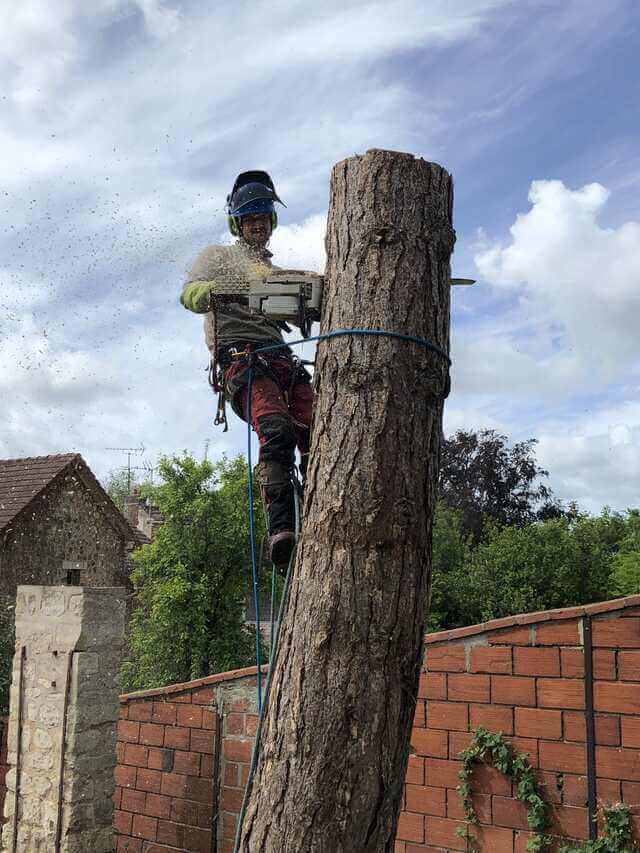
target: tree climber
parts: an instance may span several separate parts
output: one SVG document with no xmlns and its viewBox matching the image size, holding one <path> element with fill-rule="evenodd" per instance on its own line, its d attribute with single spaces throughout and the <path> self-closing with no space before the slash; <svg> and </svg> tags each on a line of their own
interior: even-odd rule
<svg viewBox="0 0 640 853">
<path fill-rule="evenodd" d="M 191 269 L 181 295 L 182 306 L 196 313 L 205 314 L 205 339 L 211 354 L 211 384 L 221 395 L 218 422 L 224 422 L 224 398 L 228 400 L 238 416 L 247 421 L 248 369 L 251 360 L 253 367 L 251 406 L 251 421 L 261 443 L 257 474 L 268 516 L 269 552 L 271 560 L 281 569 L 287 565 L 295 542 L 294 502 L 291 475 L 297 445 L 301 456 L 300 470 L 304 480 L 308 458 L 313 396 L 309 375 L 287 347 L 251 356 L 251 352 L 261 347 L 283 342 L 282 331 L 290 331 L 287 324 L 250 309 L 246 299 L 237 295 L 224 297 L 211 295 L 212 283 L 262 279 L 275 270 L 267 244 L 278 222 L 274 202 L 282 203 L 267 172 L 251 171 L 239 175 L 227 200 L 229 230 L 239 239 L 232 246 L 212 245 L 202 250 Z"/>
</svg>

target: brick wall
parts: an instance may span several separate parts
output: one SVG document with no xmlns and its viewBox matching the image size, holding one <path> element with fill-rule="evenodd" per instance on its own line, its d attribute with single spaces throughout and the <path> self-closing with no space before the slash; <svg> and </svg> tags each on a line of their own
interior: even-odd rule
<svg viewBox="0 0 640 853">
<path fill-rule="evenodd" d="M 412 737 L 412 745 L 395 848 L 396 853 L 438 853 L 465 849 L 454 830 L 461 825 L 462 813 L 457 792 L 459 755 L 478 725 L 502 732 L 531 759 L 552 809 L 554 831 L 566 839 L 588 837 L 587 779 L 590 765 L 586 741 L 584 621 L 591 624 L 595 739 L 593 759 L 598 802 L 624 801 L 632 807 L 636 835 L 640 840 L 640 595 L 621 600 L 567 610 L 519 616 L 428 636 Z M 119 851 L 142 853 L 231 853 L 257 724 L 255 667 L 183 684 L 121 697 L 115 801 Z M 478 834 L 482 851 L 524 853 L 528 836 L 524 809 L 513 797 L 512 784 L 492 768 L 479 768 L 474 781 L 475 805 L 482 824 Z"/>
<path fill-rule="evenodd" d="M 530 757 L 551 808 L 553 833 L 565 839 L 589 838 L 588 775 L 594 775 L 598 803 L 626 802 L 632 806 L 637 832 L 640 828 L 640 596 L 619 601 L 507 619 L 428 636 L 412 737 L 412 747 L 396 844 L 396 853 L 409 853 L 464 850 L 466 845 L 455 833 L 464 818 L 456 788 L 461 765 L 459 754 L 471 741 L 473 730 L 479 726 L 504 733 L 515 746 Z M 528 837 L 525 808 L 515 799 L 511 782 L 489 766 L 478 769 L 473 782 L 476 810 L 482 825 L 477 833 L 481 849 L 498 853 L 524 853 Z M 584 636 L 590 631 L 592 639 L 594 747 L 588 751 L 586 739 L 587 722 L 585 664 L 589 649 Z"/>
<path fill-rule="evenodd" d="M 122 696 L 118 735 L 114 823 L 118 834 L 118 850 L 134 853 L 167 853 L 181 851 L 204 853 L 232 851 L 237 816 L 241 806 L 257 723 L 256 694 L 256 668 L 250 668 L 164 688 Z"/>
</svg>

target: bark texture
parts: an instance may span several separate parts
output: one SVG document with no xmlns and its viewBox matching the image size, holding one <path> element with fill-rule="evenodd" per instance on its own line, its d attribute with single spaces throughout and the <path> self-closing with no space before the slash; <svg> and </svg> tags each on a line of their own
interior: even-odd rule
<svg viewBox="0 0 640 853">
<path fill-rule="evenodd" d="M 448 365 L 443 358 L 412 343 L 373 337 L 339 338 L 318 344 L 316 400 L 304 523 L 262 733 L 262 747 L 244 821 L 239 850 L 254 853 L 344 853 L 392 851 L 409 749 L 409 742 L 422 657 L 426 597 L 430 579 L 432 528 L 444 397 L 448 390 Z M 390 330 L 426 338 L 448 351 L 450 315 L 450 256 L 455 238 L 452 223 L 453 180 L 443 168 L 408 154 L 375 150 L 339 163 L 333 168 L 326 248 L 328 253 L 322 331 L 354 327 Z"/>
</svg>

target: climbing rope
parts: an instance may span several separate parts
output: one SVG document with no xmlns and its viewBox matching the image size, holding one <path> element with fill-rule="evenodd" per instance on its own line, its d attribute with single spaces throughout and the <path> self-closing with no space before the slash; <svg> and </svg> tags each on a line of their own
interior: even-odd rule
<svg viewBox="0 0 640 853">
<path fill-rule="evenodd" d="M 272 674 L 278 647 L 281 627 L 287 601 L 291 571 L 294 560 L 296 549 L 292 551 L 287 570 L 278 616 L 277 628 L 274 635 L 272 617 L 271 632 L 272 641 L 265 690 L 264 705 L 262 699 L 262 679 L 258 568 L 256 555 L 252 455 L 251 401 L 253 377 L 253 357 L 258 354 L 316 341 L 324 341 L 342 337 L 371 336 L 389 338 L 414 343 L 444 358 L 450 367 L 451 361 L 447 352 L 432 342 L 416 336 L 384 330 L 352 328 L 340 329 L 310 337 L 256 348 L 249 353 L 250 360 L 248 370 L 246 419 L 248 439 L 247 446 L 249 518 L 249 525 L 256 632 L 257 687 L 259 717 L 252 755 L 251 763 L 242 805 L 238 820 L 233 853 L 238 853 L 242 826 L 254 777 L 260 746 L 264 710 L 268 701 Z M 272 597 L 275 589 L 275 575 L 272 575 Z M 300 534 L 296 528 L 296 537 Z M 271 607 L 273 615 L 273 597 Z"/>
</svg>

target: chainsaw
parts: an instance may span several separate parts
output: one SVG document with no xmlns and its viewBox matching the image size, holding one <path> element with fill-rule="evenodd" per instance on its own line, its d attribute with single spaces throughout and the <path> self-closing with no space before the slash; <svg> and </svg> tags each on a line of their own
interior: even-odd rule
<svg viewBox="0 0 640 853">
<path fill-rule="evenodd" d="M 299 327 L 304 338 L 309 337 L 312 323 L 320 320 L 321 312 L 324 277 L 316 273 L 296 270 L 279 270 L 271 273 L 264 278 L 241 277 L 212 282 L 211 293 L 213 297 L 222 297 L 239 296 L 248 303 L 249 308 L 275 320 L 290 322 Z M 472 285 L 475 280 L 452 278 L 451 285 Z"/>
</svg>

